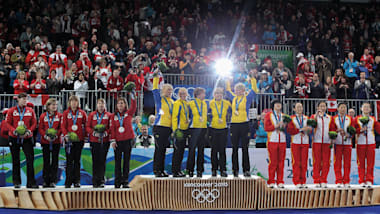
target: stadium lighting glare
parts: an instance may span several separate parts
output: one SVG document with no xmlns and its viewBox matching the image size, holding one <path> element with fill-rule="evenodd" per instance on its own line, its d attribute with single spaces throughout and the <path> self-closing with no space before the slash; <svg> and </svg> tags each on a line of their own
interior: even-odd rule
<svg viewBox="0 0 380 214">
<path fill-rule="evenodd" d="M 214 67 L 217 74 L 221 76 L 225 77 L 230 75 L 233 68 L 233 64 L 232 61 L 226 58 L 222 58 L 222 59 L 217 60 Z"/>
</svg>

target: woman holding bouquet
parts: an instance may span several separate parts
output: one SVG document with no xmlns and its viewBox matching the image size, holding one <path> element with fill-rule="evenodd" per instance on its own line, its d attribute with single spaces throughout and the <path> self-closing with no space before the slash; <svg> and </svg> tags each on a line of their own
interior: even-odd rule
<svg viewBox="0 0 380 214">
<path fill-rule="evenodd" d="M 101 98 L 97 100 L 97 109 L 89 114 L 86 126 L 86 130 L 89 135 L 89 140 L 91 145 L 91 149 L 93 166 L 93 188 L 103 188 L 105 183 L 104 177 L 105 173 L 106 165 L 106 159 L 108 151 L 110 145 L 109 141 L 110 127 L 111 113 L 106 111 L 106 101 Z"/>
<path fill-rule="evenodd" d="M 174 101 L 171 99 L 172 95 L 173 89 L 172 85 L 168 84 L 163 84 L 160 90 L 159 85 L 160 78 L 158 75 L 157 70 L 154 75 L 153 82 L 153 93 L 155 105 L 155 112 L 156 112 L 154 125 L 153 128 L 153 132 L 155 139 L 155 147 L 153 163 L 153 172 L 156 177 L 168 177 L 168 174 L 164 171 L 165 163 L 165 159 L 166 149 L 170 144 L 169 138 L 172 132 L 172 119 L 173 105 Z"/>
<path fill-rule="evenodd" d="M 46 111 L 40 116 L 39 121 L 39 132 L 41 136 L 41 143 L 43 154 L 43 188 L 54 188 L 57 181 L 58 164 L 58 160 L 60 148 L 61 125 L 62 121 L 62 114 L 57 111 L 57 100 L 54 98 L 50 98 L 46 103 Z"/>
<path fill-rule="evenodd" d="M 20 93 L 17 97 L 17 105 L 9 109 L 6 119 L 7 126 L 9 131 L 8 133 L 12 158 L 12 175 L 13 183 L 15 188 L 21 188 L 20 161 L 20 148 L 21 146 L 25 155 L 27 168 L 27 188 L 38 188 L 38 184 L 37 186 L 34 175 L 34 165 L 33 167 L 34 159 L 34 144 L 32 140 L 33 136 L 33 133 L 36 128 L 37 122 L 35 113 L 33 109 L 27 106 L 27 93 Z"/>
<path fill-rule="evenodd" d="M 354 121 L 356 126 L 357 136 L 357 159 L 359 178 L 359 184 L 363 187 L 372 187 L 374 179 L 375 148 L 376 146 L 375 135 L 375 131 L 380 134 L 380 123 L 376 120 L 374 116 L 370 116 L 371 111 L 372 111 L 370 103 L 363 103 L 361 108 L 362 114 L 356 117 Z"/>
<path fill-rule="evenodd" d="M 62 133 L 65 137 L 66 146 L 66 173 L 65 188 L 70 188 L 73 183 L 75 188 L 80 188 L 80 162 L 81 154 L 84 143 L 85 133 L 86 135 L 85 129 L 87 118 L 86 112 L 79 108 L 80 102 L 78 97 L 74 95 L 69 97 L 68 105 L 68 109 L 63 112 L 63 116 L 61 128 L 62 129 Z"/>
<path fill-rule="evenodd" d="M 307 188 L 306 183 L 306 176 L 308 159 L 309 141 L 309 134 L 312 129 L 307 124 L 308 117 L 303 114 L 303 107 L 302 103 L 296 103 L 294 109 L 296 114 L 291 117 L 292 119 L 287 128 L 288 134 L 292 135 L 291 140 L 292 163 L 293 173 L 293 182 L 296 187 L 301 188 Z"/>
<path fill-rule="evenodd" d="M 327 188 L 327 178 L 329 171 L 330 167 L 331 147 L 331 140 L 329 136 L 329 132 L 332 125 L 333 118 L 330 115 L 326 114 L 327 106 L 326 101 L 322 101 L 318 103 L 317 110 L 316 114 L 315 114 L 310 117 L 318 123 L 314 131 L 313 141 L 312 145 L 313 161 L 313 180 L 317 187 Z"/>
<path fill-rule="evenodd" d="M 272 100 L 272 112 L 266 113 L 264 121 L 264 128 L 267 133 L 268 137 L 267 146 L 269 159 L 268 172 L 269 177 L 267 183 L 270 188 L 274 188 L 275 184 L 280 188 L 284 188 L 284 178 L 283 180 L 284 172 L 284 164 L 286 153 L 286 138 L 285 133 L 286 121 L 284 121 L 284 115 L 281 111 L 282 105 L 280 100 Z M 277 173 L 277 182 L 275 177 Z"/>
<path fill-rule="evenodd" d="M 335 142 L 334 155 L 334 167 L 336 182 L 338 189 L 344 185 L 344 187 L 349 187 L 350 179 L 351 160 L 352 142 L 352 137 L 356 134 L 356 130 L 354 127 L 354 121 L 347 113 L 347 105 L 344 103 L 340 103 L 338 106 L 338 114 L 333 117 L 332 131 L 336 131 L 338 135 Z M 344 173 L 342 177 L 342 159 L 343 161 L 343 171 Z"/>
<path fill-rule="evenodd" d="M 117 108 L 115 113 L 111 117 L 111 134 L 110 138 L 111 145 L 114 150 L 115 160 L 115 188 L 120 188 L 121 186 L 124 188 L 129 188 L 128 184 L 129 170 L 129 165 L 132 147 L 133 140 L 135 136 L 133 131 L 132 124 L 132 119 L 136 111 L 136 106 L 135 91 L 130 92 L 131 104 L 129 109 L 128 104 L 126 98 L 119 97 L 117 101 Z M 123 160 L 123 169 L 121 168 L 122 164 L 122 158 Z"/>
</svg>

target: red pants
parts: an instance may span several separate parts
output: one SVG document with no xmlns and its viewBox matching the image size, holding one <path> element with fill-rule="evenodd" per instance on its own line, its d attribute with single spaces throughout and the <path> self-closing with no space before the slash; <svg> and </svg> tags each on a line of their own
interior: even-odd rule
<svg viewBox="0 0 380 214">
<path fill-rule="evenodd" d="M 323 183 L 327 183 L 327 178 L 329 171 L 330 167 L 330 163 L 331 153 L 330 144 L 314 143 L 312 144 L 313 164 L 313 179 L 315 184 Z"/>
<path fill-rule="evenodd" d="M 307 144 L 293 144 L 292 142 L 291 146 L 292 158 L 293 178 L 293 182 L 295 185 L 300 184 L 305 184 L 306 182 L 306 176 L 308 161 L 308 153 L 309 145 Z"/>
<path fill-rule="evenodd" d="M 374 177 L 374 173 L 375 153 L 375 149 L 376 145 L 374 144 L 370 144 L 368 145 L 357 145 L 357 160 L 358 168 L 359 180 L 359 184 L 367 182 L 371 182 L 373 185 Z"/>
<path fill-rule="evenodd" d="M 336 184 L 341 183 L 345 184 L 349 184 L 350 182 L 350 176 L 351 160 L 351 156 L 352 146 L 350 145 L 336 145 L 334 149 L 334 168 L 336 180 Z M 342 178 L 342 160 L 343 158 L 344 170 L 344 174 Z"/>
<path fill-rule="evenodd" d="M 267 183 L 270 184 L 275 184 L 273 183 L 282 184 L 284 183 L 284 178 L 283 180 L 284 174 L 284 164 L 286 153 L 286 143 L 278 143 L 268 142 L 267 148 L 268 150 L 269 161 L 268 168 L 268 172 L 269 178 Z M 276 183 L 275 177 L 277 173 L 277 181 Z"/>
</svg>

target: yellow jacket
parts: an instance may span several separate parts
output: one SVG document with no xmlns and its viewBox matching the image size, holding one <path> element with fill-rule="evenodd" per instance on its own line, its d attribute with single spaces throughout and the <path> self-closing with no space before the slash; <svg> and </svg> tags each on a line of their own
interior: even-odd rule
<svg viewBox="0 0 380 214">
<path fill-rule="evenodd" d="M 195 99 L 189 102 L 188 103 L 188 104 L 190 108 L 190 128 L 207 128 L 207 103 L 204 101 L 199 100 L 201 99 L 196 98 Z"/>
<path fill-rule="evenodd" d="M 159 78 L 158 76 L 153 78 L 153 93 L 155 104 L 155 110 L 156 114 L 155 121 L 154 125 L 166 127 L 171 127 L 172 125 L 172 117 L 173 105 L 174 101 L 170 98 L 165 97 L 160 95 L 160 89 L 158 88 Z"/>
<path fill-rule="evenodd" d="M 246 93 L 242 96 L 237 96 L 232 92 L 230 83 L 228 80 L 226 85 L 227 89 L 227 96 L 230 101 L 232 101 L 232 112 L 231 123 L 243 123 L 249 121 L 248 115 L 249 113 L 249 109 L 253 100 L 255 99 L 256 95 L 255 91 L 251 89 L 248 93 L 249 94 Z M 254 78 L 251 78 L 251 85 L 255 82 Z M 254 88 L 253 84 L 251 88 Z"/>
<path fill-rule="evenodd" d="M 227 128 L 227 114 L 231 109 L 231 103 L 228 101 L 224 99 L 217 101 L 214 99 L 212 100 L 211 100 L 209 104 L 209 108 L 211 112 L 211 127 L 215 129 L 223 129 Z M 221 120 L 221 121 L 219 120 L 220 118 Z"/>
<path fill-rule="evenodd" d="M 179 99 L 175 101 L 173 106 L 172 123 L 172 129 L 174 133 L 176 130 L 177 129 L 183 130 L 187 130 L 189 126 L 190 112 L 188 104 L 188 102 Z"/>
</svg>

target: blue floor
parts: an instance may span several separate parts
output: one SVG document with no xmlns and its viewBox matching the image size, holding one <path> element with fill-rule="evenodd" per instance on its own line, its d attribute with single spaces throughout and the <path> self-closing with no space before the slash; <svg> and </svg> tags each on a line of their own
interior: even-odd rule
<svg viewBox="0 0 380 214">
<path fill-rule="evenodd" d="M 12 209 L 0 209 L 0 213 L 3 214 L 51 214 L 55 213 L 60 214 L 75 214 L 86 213 L 118 214 L 130 214 L 153 213 L 157 214 L 176 213 L 188 213 L 221 214 L 244 213 L 244 214 L 253 213 L 304 213 L 308 214 L 327 213 L 337 213 L 341 214 L 352 213 L 369 214 L 380 213 L 379 206 L 370 206 L 368 207 L 342 208 L 322 209 L 300 210 L 287 209 L 277 210 L 253 211 L 242 211 L 238 210 L 220 211 L 163 211 L 135 211 L 113 210 L 87 210 L 65 211 L 48 211 L 34 210 Z"/>
</svg>

